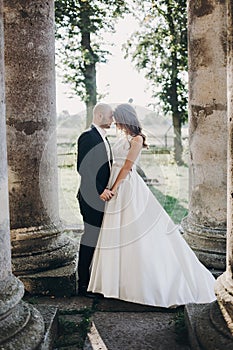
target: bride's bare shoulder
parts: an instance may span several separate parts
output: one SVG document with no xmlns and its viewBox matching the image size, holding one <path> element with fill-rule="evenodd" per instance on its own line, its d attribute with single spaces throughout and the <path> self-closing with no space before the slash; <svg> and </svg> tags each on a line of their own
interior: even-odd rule
<svg viewBox="0 0 233 350">
<path fill-rule="evenodd" d="M 133 136 L 131 142 L 136 142 L 141 145 L 143 144 L 143 137 L 140 135 L 135 135 L 137 136 Z"/>
</svg>

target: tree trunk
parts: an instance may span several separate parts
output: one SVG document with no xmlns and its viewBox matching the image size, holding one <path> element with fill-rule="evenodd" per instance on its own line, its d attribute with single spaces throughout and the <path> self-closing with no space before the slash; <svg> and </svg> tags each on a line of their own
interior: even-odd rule
<svg viewBox="0 0 233 350">
<path fill-rule="evenodd" d="M 173 113 L 173 118 L 172 116 L 173 121 L 174 137 L 174 158 L 175 162 L 179 165 L 181 165 L 183 164 L 182 155 L 183 149 L 181 135 L 181 125 L 180 118 L 179 114 L 177 114 Z"/>
<path fill-rule="evenodd" d="M 179 165 L 183 165 L 182 154 L 183 150 L 181 134 L 181 116 L 178 109 L 178 105 L 179 101 L 178 102 L 177 83 L 177 64 L 176 55 L 175 52 L 172 56 L 172 73 L 171 88 L 170 93 L 171 91 L 171 96 L 172 116 L 174 135 L 174 158 L 175 162 Z"/>
<path fill-rule="evenodd" d="M 93 109 L 96 103 L 94 103 L 91 101 L 86 101 L 86 128 L 89 128 L 92 122 L 93 116 Z"/>
<path fill-rule="evenodd" d="M 183 149 L 182 145 L 181 130 L 181 116 L 179 112 L 178 106 L 179 106 L 177 86 L 178 86 L 178 65 L 177 52 L 173 49 L 171 56 L 171 78 L 170 95 L 172 111 L 172 115 L 174 135 L 174 156 L 175 162 L 179 165 L 183 164 L 182 155 Z M 168 12 L 167 15 L 168 23 L 171 35 L 173 38 L 173 46 L 176 47 L 176 33 L 173 20 L 172 13 L 172 7 L 169 0 L 167 1 L 167 8 Z"/>
<path fill-rule="evenodd" d="M 98 60 L 97 56 L 94 53 L 91 46 L 91 40 L 90 33 L 84 28 L 82 30 L 81 47 L 84 54 L 84 57 L 86 57 L 86 61 L 84 63 L 83 73 L 84 77 L 84 81 L 86 92 L 86 97 L 85 101 L 86 105 L 86 127 L 88 128 L 90 125 L 92 121 L 92 114 L 93 108 L 95 105 L 97 101 L 97 97 L 96 76 L 96 63 Z M 87 20 L 84 17 L 83 21 Z"/>
<path fill-rule="evenodd" d="M 86 69 L 84 73 L 85 79 L 86 97 L 87 95 L 86 102 L 86 127 L 88 128 L 90 125 L 92 121 L 92 114 L 93 108 L 95 105 L 97 101 L 96 82 L 96 70 L 95 63 L 87 65 L 86 64 Z"/>
</svg>

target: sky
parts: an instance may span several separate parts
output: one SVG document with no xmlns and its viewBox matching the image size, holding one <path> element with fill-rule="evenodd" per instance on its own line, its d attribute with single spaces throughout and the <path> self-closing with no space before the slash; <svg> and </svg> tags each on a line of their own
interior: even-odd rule
<svg viewBox="0 0 233 350">
<path fill-rule="evenodd" d="M 136 20 L 130 15 L 126 15 L 124 19 L 120 19 L 116 26 L 116 33 L 112 34 L 105 34 L 104 40 L 114 43 L 114 46 L 110 48 L 112 53 L 107 63 L 103 64 L 98 64 L 97 69 L 97 85 L 101 93 L 109 92 L 107 96 L 100 101 L 110 103 L 123 103 L 128 102 L 131 97 L 135 105 L 140 105 L 146 108 L 151 101 L 149 91 L 145 91 L 148 86 L 148 82 L 144 79 L 143 72 L 139 73 L 134 67 L 129 58 L 124 60 L 124 54 L 121 50 L 122 45 L 138 27 Z M 85 105 L 78 97 L 70 98 L 68 96 L 70 89 L 68 85 L 61 82 L 61 78 L 57 76 L 56 91 L 57 89 L 57 112 L 58 114 L 65 110 L 69 112 L 69 114 L 75 114 L 85 109 Z"/>
</svg>

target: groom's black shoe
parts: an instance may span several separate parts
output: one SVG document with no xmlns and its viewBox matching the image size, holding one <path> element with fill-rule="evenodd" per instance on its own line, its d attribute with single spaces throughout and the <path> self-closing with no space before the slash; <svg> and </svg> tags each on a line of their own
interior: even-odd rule
<svg viewBox="0 0 233 350">
<path fill-rule="evenodd" d="M 96 297 L 94 293 L 90 292 L 88 292 L 86 288 L 79 288 L 78 291 L 78 296 L 86 297 L 90 298 L 94 298 Z"/>
</svg>

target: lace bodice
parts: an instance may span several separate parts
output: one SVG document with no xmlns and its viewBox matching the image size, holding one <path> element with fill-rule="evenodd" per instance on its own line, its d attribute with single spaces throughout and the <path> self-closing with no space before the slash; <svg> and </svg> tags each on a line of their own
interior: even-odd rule
<svg viewBox="0 0 233 350">
<path fill-rule="evenodd" d="M 113 157 L 113 165 L 114 165 L 118 167 L 122 167 L 124 163 L 130 148 L 130 143 L 133 137 L 131 136 L 120 136 L 112 147 Z M 140 157 L 140 153 L 134 164 L 134 165 L 138 164 L 138 163 Z"/>
</svg>

